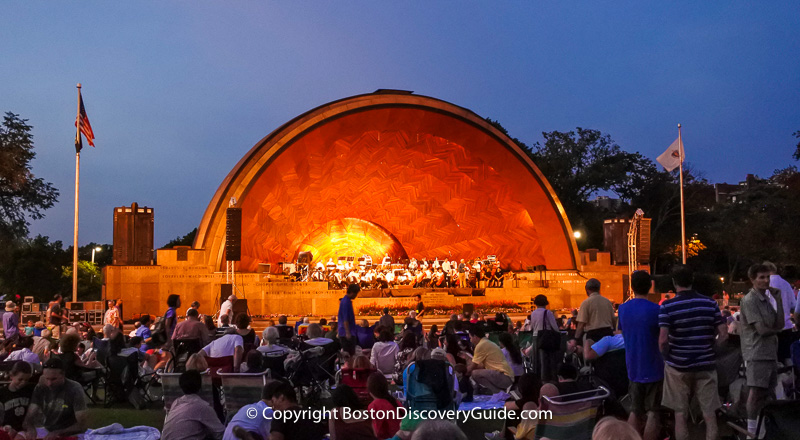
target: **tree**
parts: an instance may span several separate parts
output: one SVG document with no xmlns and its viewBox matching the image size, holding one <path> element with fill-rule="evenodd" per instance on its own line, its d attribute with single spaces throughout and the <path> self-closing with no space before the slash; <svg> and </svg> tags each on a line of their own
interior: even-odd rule
<svg viewBox="0 0 800 440">
<path fill-rule="evenodd" d="M 78 265 L 78 289 L 77 296 L 79 301 L 93 301 L 101 299 L 103 279 L 101 273 L 97 265 L 85 260 L 79 260 Z M 73 269 L 71 264 L 62 267 L 62 279 L 71 284 Z"/>
<path fill-rule="evenodd" d="M 196 235 L 198 230 L 199 229 L 195 228 L 194 229 L 182 237 L 177 237 L 169 242 L 162 247 L 164 248 L 171 248 L 175 246 L 192 246 Z"/>
<path fill-rule="evenodd" d="M 17 295 L 22 296 L 33 296 L 36 302 L 47 302 L 57 293 L 66 294 L 71 288 L 71 283 L 62 279 L 62 266 L 69 264 L 71 260 L 71 253 L 63 249 L 60 241 L 50 242 L 48 237 L 39 235 L 32 239 L 23 239 L 15 241 L 15 246 L 7 251 L 7 259 L 0 266 L 0 293 L 7 298 L 12 298 Z"/>
<path fill-rule="evenodd" d="M 795 160 L 800 160 L 800 140 L 797 144 L 795 154 L 794 152 L 793 156 Z M 799 130 L 795 132 L 792 134 L 798 139 L 800 139 L 800 130 Z"/>
<path fill-rule="evenodd" d="M 25 119 L 20 119 L 18 115 L 9 112 L 5 114 L 0 131 L 0 244 L 8 245 L 9 241 L 16 240 L 27 236 L 29 223 L 27 219 L 39 219 L 43 217 L 43 211 L 51 207 L 56 203 L 59 193 L 52 184 L 34 176 L 31 170 L 31 162 L 34 158 L 32 128 Z"/>
</svg>

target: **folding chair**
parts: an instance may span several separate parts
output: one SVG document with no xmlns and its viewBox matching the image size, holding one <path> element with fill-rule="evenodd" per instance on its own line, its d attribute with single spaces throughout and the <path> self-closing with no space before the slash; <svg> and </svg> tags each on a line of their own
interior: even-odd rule
<svg viewBox="0 0 800 440">
<path fill-rule="evenodd" d="M 794 400 L 790 401 L 773 401 L 766 404 L 761 410 L 758 419 L 757 432 L 763 430 L 764 434 L 763 438 L 770 440 L 796 440 L 800 435 L 800 404 L 800 400 Z M 728 422 L 728 425 L 740 434 L 742 438 L 756 438 L 756 434 L 732 422 Z"/>
<path fill-rule="evenodd" d="M 201 340 L 196 338 L 188 338 L 184 339 L 176 339 L 172 341 L 172 357 L 167 368 L 168 371 L 177 372 L 181 372 L 185 371 L 185 366 L 186 362 L 191 355 L 199 352 L 203 347 Z"/>
<path fill-rule="evenodd" d="M 270 352 L 266 353 L 263 353 L 263 359 L 265 368 L 269 370 L 271 374 L 271 377 L 279 378 L 283 378 L 286 376 L 286 372 L 284 362 L 288 356 L 288 352 Z"/>
<path fill-rule="evenodd" d="M 432 359 L 413 362 L 407 367 L 404 373 L 404 392 L 409 410 L 435 410 L 456 409 L 454 377 L 454 370 L 452 365 L 445 361 Z M 422 374 L 431 375 L 436 378 L 432 386 L 421 379 Z M 444 399 L 443 389 L 437 387 L 444 387 L 447 391 L 447 399 Z"/>
<path fill-rule="evenodd" d="M 245 406 L 261 400 L 262 390 L 264 386 L 271 380 L 269 370 L 258 373 L 226 373 L 218 370 L 217 375 L 221 378 L 222 401 L 227 417 L 227 421 L 234 416 L 239 409 Z"/>
<path fill-rule="evenodd" d="M 541 402 L 540 411 L 551 411 L 552 417 L 545 416 L 539 419 L 535 433 L 535 439 L 548 438 L 552 440 L 591 440 L 598 409 L 602 402 L 610 396 L 610 391 L 602 386 L 593 390 L 551 397 L 543 396 Z"/>
<path fill-rule="evenodd" d="M 183 392 L 179 385 L 179 378 L 182 373 L 167 373 L 159 371 L 160 378 L 161 376 L 165 411 L 169 413 L 172 403 L 179 397 L 183 396 Z M 207 370 L 201 372 L 202 382 L 202 387 L 198 394 L 204 401 L 212 402 L 213 398 L 212 383 L 208 368 Z"/>
</svg>

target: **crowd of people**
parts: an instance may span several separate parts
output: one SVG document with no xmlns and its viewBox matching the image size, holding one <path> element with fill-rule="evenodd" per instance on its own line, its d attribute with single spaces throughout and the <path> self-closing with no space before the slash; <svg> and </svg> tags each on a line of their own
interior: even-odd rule
<svg viewBox="0 0 800 440">
<path fill-rule="evenodd" d="M 180 318 L 181 297 L 170 295 L 165 312 L 154 320 L 144 314 L 130 333 L 123 335 L 119 310 L 111 301 L 101 333 L 84 323 L 21 326 L 15 316 L 16 304 L 8 301 L 3 319 L 4 339 L 0 353 L 8 383 L 0 388 L 1 439 L 61 438 L 86 431 L 88 401 L 98 401 L 98 389 L 110 390 L 115 358 L 134 361 L 138 377 L 148 377 L 156 385 L 160 372 L 179 372 L 181 395 L 171 403 L 162 432 L 163 439 L 322 439 L 398 439 L 467 438 L 456 424 L 441 420 L 423 421 L 393 410 L 401 407 L 445 409 L 488 401 L 478 396 L 489 395 L 517 413 L 545 408 L 552 399 L 573 400 L 601 387 L 609 392 L 600 409 L 593 439 L 686 439 L 698 426 L 690 415 L 699 415 L 707 439 L 719 438 L 719 411 L 742 405 L 742 428 L 758 435 L 757 416 L 771 398 L 793 399 L 797 391 L 784 379 L 791 364 L 792 345 L 798 348 L 796 325 L 799 309 L 793 277 L 782 278 L 772 262 L 752 266 L 748 273 L 753 286 L 737 307 L 715 301 L 705 282 L 684 264 L 671 269 L 675 295 L 659 304 L 648 299 L 653 283 L 647 271 L 635 271 L 630 280 L 635 297 L 617 306 L 600 294 L 601 282 L 592 278 L 585 283 L 587 298 L 569 316 L 554 313 L 545 294 L 534 297 L 535 308 L 526 319 L 514 322 L 507 316 L 454 315 L 441 327 L 432 324 L 426 331 L 417 314 L 425 312 L 421 301 L 400 320 L 386 309 L 377 321 L 356 320 L 353 303 L 360 291 L 359 284 L 349 284 L 336 316 L 315 322 L 303 317 L 292 326 L 285 315 L 256 333 L 246 313 L 233 314 L 237 297 L 232 294 L 214 315 L 200 313 L 201 304 L 194 301 Z M 231 413 L 200 395 L 205 372 L 211 367 L 227 372 L 256 373 L 269 369 L 271 379 L 263 389 L 260 400 Z M 502 429 L 485 435 L 489 439 L 533 439 L 541 421 L 518 417 L 505 420 Z M 331 409 L 324 419 L 271 420 L 265 412 L 314 408 L 319 404 Z M 381 410 L 384 418 L 358 416 L 358 410 Z M 135 406 L 142 390 L 134 387 L 126 396 Z M 745 386 L 738 396 L 731 384 L 738 378 Z M 60 314 L 57 305 L 47 312 Z M 259 417 L 248 416 L 254 407 Z"/>
<path fill-rule="evenodd" d="M 393 263 L 391 258 L 387 254 L 379 265 L 373 265 L 370 258 L 362 257 L 358 261 L 342 260 L 336 263 L 330 258 L 326 264 L 319 260 L 315 265 L 309 277 L 310 281 L 328 281 L 330 287 L 335 289 L 344 288 L 352 284 L 357 284 L 363 289 L 387 289 L 399 286 L 411 286 L 417 288 L 436 288 L 467 287 L 476 288 L 485 283 L 485 287 L 502 287 L 504 280 L 513 277 L 513 272 L 502 270 L 499 260 L 489 257 L 457 262 L 453 260 L 435 258 L 431 260 L 413 258 L 400 263 Z"/>
</svg>

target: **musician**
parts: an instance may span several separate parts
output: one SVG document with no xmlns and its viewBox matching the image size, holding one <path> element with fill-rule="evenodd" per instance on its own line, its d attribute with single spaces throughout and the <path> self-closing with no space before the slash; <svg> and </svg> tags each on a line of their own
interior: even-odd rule
<svg viewBox="0 0 800 440">
<path fill-rule="evenodd" d="M 385 266 L 390 266 L 392 261 L 392 260 L 388 253 L 386 253 L 385 256 L 382 261 L 382 265 Z"/>
<path fill-rule="evenodd" d="M 323 281 L 325 278 L 322 269 L 318 268 L 316 268 L 312 274 L 311 277 L 312 281 Z"/>
<path fill-rule="evenodd" d="M 423 270 L 417 270 L 414 276 L 414 282 L 413 286 L 416 287 L 422 287 L 424 272 Z"/>
<path fill-rule="evenodd" d="M 350 271 L 347 276 L 348 285 L 349 284 L 359 284 L 360 282 L 360 278 L 358 272 L 354 270 L 350 270 Z"/>
<path fill-rule="evenodd" d="M 458 273 L 459 287 L 463 288 L 467 286 L 466 281 L 468 269 L 464 259 L 461 259 L 459 264 L 457 268 Z"/>
<path fill-rule="evenodd" d="M 449 275 L 451 267 L 450 262 L 446 259 L 441 263 L 441 267 L 445 274 Z"/>
<path fill-rule="evenodd" d="M 441 266 L 437 256 L 434 261 L 433 264 L 433 268 L 434 270 L 438 270 Z"/>
<path fill-rule="evenodd" d="M 416 270 L 419 267 L 416 259 L 414 258 L 412 258 L 408 266 L 408 269 L 412 271 L 412 272 Z"/>
<path fill-rule="evenodd" d="M 325 267 L 325 266 L 322 261 L 318 261 L 315 266 L 315 270 L 320 271 L 324 271 Z"/>
<path fill-rule="evenodd" d="M 432 272 L 429 268 L 425 267 L 427 268 L 424 271 L 424 273 L 421 287 L 429 287 L 432 279 Z"/>
<path fill-rule="evenodd" d="M 336 265 L 331 257 L 329 259 L 326 265 L 327 270 L 329 274 L 335 269 L 336 269 Z"/>
<path fill-rule="evenodd" d="M 489 277 L 489 284 L 488 282 L 489 287 L 500 287 L 501 285 L 502 274 L 499 266 L 499 261 L 495 261 L 491 266 Z"/>
<path fill-rule="evenodd" d="M 334 270 L 334 287 L 338 289 L 338 288 L 342 288 L 345 284 L 344 283 L 344 275 L 338 268 Z"/>
<path fill-rule="evenodd" d="M 434 286 L 437 287 L 441 288 L 446 287 L 446 277 L 444 272 L 440 268 L 436 270 L 434 278 L 435 282 Z"/>
</svg>

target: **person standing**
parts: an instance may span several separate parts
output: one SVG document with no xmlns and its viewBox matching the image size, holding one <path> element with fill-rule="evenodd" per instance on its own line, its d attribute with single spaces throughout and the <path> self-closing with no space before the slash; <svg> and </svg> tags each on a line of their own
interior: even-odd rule
<svg viewBox="0 0 800 440">
<path fill-rule="evenodd" d="M 537 344 L 539 347 L 536 353 L 539 360 L 539 367 L 540 379 L 545 382 L 558 380 L 556 374 L 559 361 L 559 351 L 557 347 L 554 351 L 551 347 L 542 347 L 542 343 L 545 331 L 554 331 L 560 333 L 554 314 L 546 308 L 549 304 L 548 298 L 544 295 L 537 295 L 534 299 L 535 310 L 533 310 L 530 316 L 530 328 L 532 332 L 537 338 Z"/>
<path fill-rule="evenodd" d="M 580 338 L 585 335 L 585 339 L 596 342 L 606 336 L 613 336 L 613 331 L 614 309 L 612 303 L 600 294 L 601 284 L 599 280 L 592 278 L 585 283 L 585 288 L 588 298 L 581 303 L 578 314 L 577 319 L 578 324 L 575 337 Z M 592 343 L 585 343 L 584 346 L 590 346 Z"/>
<path fill-rule="evenodd" d="M 652 284 L 650 274 L 642 269 L 632 273 L 630 284 L 635 297 L 619 306 L 619 316 L 618 329 L 623 333 L 626 355 L 626 363 L 629 381 L 629 394 L 632 399 L 632 409 L 628 421 L 642 436 L 643 440 L 656 440 L 660 431 L 660 422 L 657 410 L 661 403 L 664 372 L 664 363 L 658 347 L 660 306 L 648 300 L 647 296 Z"/>
<path fill-rule="evenodd" d="M 675 431 L 677 440 L 689 440 L 687 419 L 690 406 L 690 399 L 693 395 L 697 397 L 706 425 L 706 439 L 711 440 L 718 438 L 718 426 L 715 412 L 720 406 L 714 348 L 715 338 L 717 345 L 723 345 L 727 339 L 727 328 L 716 301 L 697 292 L 692 289 L 693 275 L 691 268 L 685 265 L 675 265 L 670 272 L 676 291 L 676 296 L 661 305 L 659 317 L 659 348 L 666 364 L 664 378 L 662 405 L 673 410 L 675 414 Z"/>
<path fill-rule="evenodd" d="M 740 332 L 742 356 L 745 362 L 746 381 L 749 391 L 747 402 L 748 431 L 756 432 L 758 414 L 766 402 L 770 392 L 777 384 L 778 334 L 784 329 L 784 317 L 781 291 L 770 286 L 772 268 L 765 264 L 757 264 L 748 268 L 748 274 L 753 286 L 741 302 Z"/>
<path fill-rule="evenodd" d="M 383 311 L 383 315 L 379 318 L 379 325 L 384 327 L 391 331 L 393 335 L 395 331 L 395 320 L 391 315 L 388 307 L 384 307 Z"/>
<path fill-rule="evenodd" d="M 778 361 L 785 363 L 791 356 L 790 348 L 795 339 L 794 337 L 794 325 L 791 319 L 793 310 L 795 309 L 797 302 L 791 284 L 778 274 L 777 267 L 769 261 L 762 263 L 770 270 L 769 283 L 769 287 L 775 289 L 779 290 L 779 294 L 782 300 L 783 308 L 778 310 L 784 321 L 783 329 L 778 334 Z"/>
<path fill-rule="evenodd" d="M 5 305 L 5 312 L 2 317 L 5 341 L 11 341 L 16 340 L 20 337 L 19 326 L 19 319 L 15 311 L 16 309 L 16 304 L 12 301 L 7 301 Z"/>
<path fill-rule="evenodd" d="M 115 300 L 109 300 L 107 304 L 108 304 L 108 309 L 105 314 L 104 319 L 104 325 L 111 325 L 115 327 L 120 327 L 121 321 L 118 308 Z"/>
<path fill-rule="evenodd" d="M 218 317 L 218 326 L 222 326 L 222 321 L 221 317 L 224 315 L 228 315 L 228 322 L 229 324 L 234 322 L 233 310 L 233 304 L 237 301 L 237 297 L 232 293 L 227 299 L 221 306 Z"/>
<path fill-rule="evenodd" d="M 354 348 L 356 343 L 355 332 L 356 323 L 355 319 L 354 310 L 352 302 L 358 295 L 360 288 L 358 284 L 350 284 L 347 288 L 346 293 L 340 300 L 338 315 L 338 334 L 342 348 L 347 352 L 350 348 Z"/>
<path fill-rule="evenodd" d="M 461 259 L 457 269 L 458 271 L 459 288 L 465 288 L 466 286 L 466 280 L 467 266 L 464 259 Z"/>
</svg>

